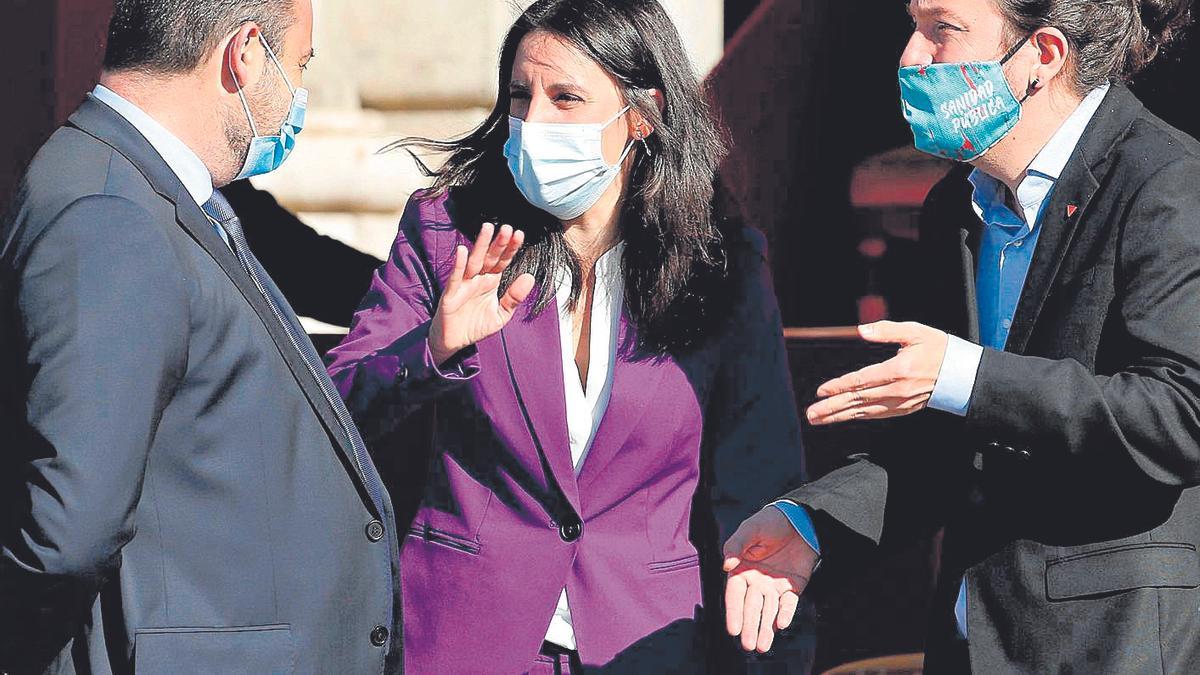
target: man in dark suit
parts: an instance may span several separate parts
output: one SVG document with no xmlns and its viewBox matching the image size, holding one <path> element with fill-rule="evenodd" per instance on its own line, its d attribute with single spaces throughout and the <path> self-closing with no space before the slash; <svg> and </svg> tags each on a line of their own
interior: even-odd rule
<svg viewBox="0 0 1200 675">
<path fill-rule="evenodd" d="M 287 303 L 249 249 L 238 216 L 214 187 L 273 169 L 287 156 L 303 123 L 306 92 L 299 87 L 312 52 L 312 9 L 309 0 L 117 0 L 101 85 L 42 149 L 30 167 L 2 231 L 0 269 L 0 495 L 0 672 L 107 673 L 398 673 L 402 664 L 396 534 L 389 499 L 347 413 Z"/>
<path fill-rule="evenodd" d="M 1200 673 L 1200 297 L 1200 145 L 1149 113 L 1121 82 L 1142 69 L 1190 18 L 1190 2 L 912 0 L 915 33 L 902 59 L 901 86 L 918 147 L 968 162 L 932 190 L 923 215 L 921 277 L 929 293 L 926 323 L 883 323 L 861 328 L 865 340 L 901 345 L 896 358 L 824 384 L 807 416 L 816 424 L 905 416 L 903 434 L 889 446 L 792 493 L 747 521 L 727 543 L 729 630 L 751 648 L 790 619 L 787 613 L 812 579 L 814 592 L 877 555 L 945 527 L 938 585 L 927 643 L 926 672 Z"/>
</svg>

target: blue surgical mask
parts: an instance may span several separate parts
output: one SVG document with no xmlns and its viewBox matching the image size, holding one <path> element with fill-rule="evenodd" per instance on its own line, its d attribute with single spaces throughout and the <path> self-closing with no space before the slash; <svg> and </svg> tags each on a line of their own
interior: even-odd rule
<svg viewBox="0 0 1200 675">
<path fill-rule="evenodd" d="M 277 57 L 266 41 L 260 36 L 264 49 L 284 80 L 292 94 L 292 100 L 289 112 L 282 124 L 278 135 L 260 136 L 241 85 L 237 83 L 238 93 L 248 118 L 252 134 L 252 138 L 243 168 L 234 180 L 244 179 L 269 173 L 279 168 L 289 156 L 296 144 L 296 137 L 302 131 L 305 122 L 308 93 L 306 89 L 293 87 Z M 238 79 L 234 76 L 235 84 Z M 230 69 L 232 75 L 232 63 Z"/>
<path fill-rule="evenodd" d="M 1027 38 L 1014 47 L 1003 59 L 996 61 L 934 64 L 899 68 L 899 79 L 904 116 L 913 130 L 916 148 L 928 154 L 964 162 L 979 158 L 1006 137 L 1019 122 L 1024 99 L 1018 100 L 1004 75 L 1004 65 L 1027 43 Z"/>
<path fill-rule="evenodd" d="M 631 109 L 628 105 L 607 122 L 599 124 L 556 124 L 527 122 L 510 115 L 510 135 L 504 149 L 510 171 L 520 192 L 531 204 L 563 221 L 575 219 L 587 212 L 600 198 L 613 182 L 634 144 L 631 140 L 618 161 L 610 166 L 605 160 L 602 151 L 604 130 Z"/>
</svg>

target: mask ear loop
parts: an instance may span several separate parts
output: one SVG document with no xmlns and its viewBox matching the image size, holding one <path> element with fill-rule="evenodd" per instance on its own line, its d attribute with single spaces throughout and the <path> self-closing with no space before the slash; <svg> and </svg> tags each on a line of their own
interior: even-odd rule
<svg viewBox="0 0 1200 675">
<path fill-rule="evenodd" d="M 1012 59 L 1029 41 L 1035 37 L 1036 32 L 1030 34 L 1024 39 L 1017 43 L 999 62 L 1001 66 L 1005 65 L 1008 61 Z M 1032 94 L 1040 85 L 1040 79 L 1036 78 L 1029 85 L 1023 98 L 1018 101 L 1019 104 L 1023 104 L 1030 98 Z"/>
<path fill-rule="evenodd" d="M 601 128 L 606 129 L 627 112 L 631 110 L 633 106 L 627 105 L 621 110 L 608 120 L 602 124 Z"/>
<path fill-rule="evenodd" d="M 295 96 L 296 89 L 291 83 L 281 63 L 278 59 L 276 55 L 267 42 L 260 34 L 259 39 L 269 57 L 273 62 L 288 87 L 290 92 Z"/>
<path fill-rule="evenodd" d="M 252 137 L 258 137 L 257 129 L 241 84 L 237 77 L 232 65 L 232 54 L 229 61 L 229 71 L 237 89 L 237 92 L 246 114 L 251 128 Z"/>
<path fill-rule="evenodd" d="M 1010 50 L 999 62 L 1001 65 L 1005 65 L 1010 60 L 1036 35 L 1036 33 L 1032 33 L 1012 47 Z"/>
<path fill-rule="evenodd" d="M 627 144 L 619 160 L 606 170 L 612 170 L 622 165 L 639 139 L 645 146 L 645 141 L 639 127 L 637 135 L 637 140 L 631 141 Z M 632 109 L 632 105 L 628 105 L 602 125 L 601 129 L 606 129 L 627 112 Z"/>
</svg>

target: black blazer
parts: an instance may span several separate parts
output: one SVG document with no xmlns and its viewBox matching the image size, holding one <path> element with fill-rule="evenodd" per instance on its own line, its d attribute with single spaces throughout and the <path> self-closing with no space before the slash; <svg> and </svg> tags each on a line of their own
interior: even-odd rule
<svg viewBox="0 0 1200 675">
<path fill-rule="evenodd" d="M 221 672 L 394 673 L 401 668 L 397 543 L 390 501 L 369 499 L 331 406 L 246 272 L 165 162 L 136 130 L 106 105 L 90 97 L 35 157 L 0 237 L 0 672 L 109 673 Z"/>
<path fill-rule="evenodd" d="M 941 571 L 927 648 L 928 672 L 964 672 L 968 666 L 980 673 L 1033 672 L 1154 673 L 1200 672 L 1200 489 L 1200 396 L 1200 145 L 1147 112 L 1124 86 L 1114 85 L 1069 162 L 1043 214 L 1042 232 L 1005 351 L 985 350 L 966 419 L 928 410 L 906 420 L 893 444 L 790 495 L 815 511 L 826 561 L 813 587 L 835 580 L 835 571 L 945 526 Z M 974 271 L 981 224 L 970 205 L 969 167 L 959 167 L 931 192 L 922 218 L 922 263 L 917 270 L 928 293 L 926 322 L 978 343 Z M 967 581 L 969 648 L 955 638 L 953 607 L 963 575 Z"/>
</svg>

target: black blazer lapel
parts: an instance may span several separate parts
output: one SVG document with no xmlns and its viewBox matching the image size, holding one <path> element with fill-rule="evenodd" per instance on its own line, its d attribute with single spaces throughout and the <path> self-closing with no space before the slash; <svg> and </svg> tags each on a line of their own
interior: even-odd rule
<svg viewBox="0 0 1200 675">
<path fill-rule="evenodd" d="M 930 192 L 922 213 L 919 246 L 921 252 L 914 270 L 927 294 L 924 306 L 916 317 L 918 321 L 946 331 L 978 344 L 980 338 L 976 289 L 976 263 L 983 225 L 971 205 L 973 187 L 968 179 L 971 172 L 970 165 L 959 165 Z"/>
<path fill-rule="evenodd" d="M 979 343 L 981 339 L 976 282 L 976 271 L 978 255 L 978 235 L 977 227 L 973 236 L 971 228 L 962 228 L 960 232 L 960 257 L 962 268 L 961 274 L 964 281 L 964 298 L 966 309 L 966 327 L 967 333 L 965 337 L 970 342 Z"/>
<path fill-rule="evenodd" d="M 68 123 L 104 143 L 124 156 L 144 175 L 156 192 L 175 205 L 177 222 L 217 264 L 229 278 L 256 313 L 307 399 L 336 443 L 338 450 L 358 481 L 361 493 L 366 496 L 365 479 L 357 469 L 349 439 L 342 430 L 334 412 L 300 355 L 291 344 L 283 328 L 276 319 L 270 307 L 236 257 L 217 232 L 214 226 L 163 159 L 135 128 L 104 104 L 90 95 Z M 369 496 L 364 500 L 375 507 Z"/>
<path fill-rule="evenodd" d="M 1112 149 L 1128 129 L 1142 109 L 1141 103 L 1123 85 L 1113 84 L 1100 109 L 1086 130 L 1078 147 L 1059 178 L 1050 200 L 1042 215 L 1041 232 L 1011 328 L 1006 350 L 1015 353 L 1023 353 L 1033 332 L 1045 301 L 1071 248 L 1076 232 L 1088 214 L 1088 208 L 1100 185 L 1097 176 L 1104 176 L 1104 166 Z"/>
</svg>

